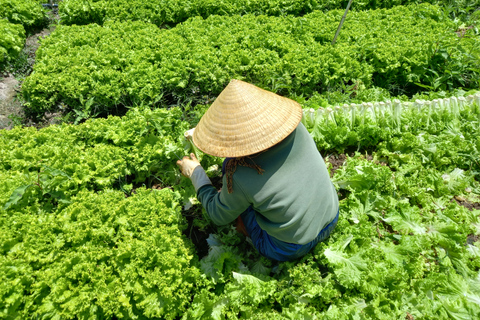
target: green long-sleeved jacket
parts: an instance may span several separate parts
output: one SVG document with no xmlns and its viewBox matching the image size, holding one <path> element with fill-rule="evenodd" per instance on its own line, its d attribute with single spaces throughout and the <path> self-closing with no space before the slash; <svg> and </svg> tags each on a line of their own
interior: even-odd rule
<svg viewBox="0 0 480 320">
<path fill-rule="evenodd" d="M 333 220 L 337 213 L 339 207 L 337 193 L 331 181 L 325 164 L 312 138 L 301 122 L 296 129 L 286 138 L 281 142 L 253 158 L 254 162 L 264 170 L 263 174 L 258 174 L 256 170 L 246 167 L 238 166 L 233 176 L 233 193 L 228 193 L 226 185 L 226 174 L 223 178 L 223 186 L 220 193 L 211 185 L 204 185 L 197 191 L 197 197 L 203 205 L 212 221 L 218 225 L 228 224 L 233 221 L 251 205 L 256 212 L 256 218 L 259 226 L 271 236 L 285 242 L 300 244 L 305 244 L 311 241 L 316 237 L 323 227 Z"/>
</svg>

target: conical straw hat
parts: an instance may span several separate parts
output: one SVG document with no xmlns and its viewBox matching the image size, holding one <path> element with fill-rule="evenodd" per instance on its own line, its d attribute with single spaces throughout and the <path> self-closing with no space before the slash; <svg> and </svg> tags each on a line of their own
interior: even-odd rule
<svg viewBox="0 0 480 320">
<path fill-rule="evenodd" d="M 274 93 L 264 90 L 253 85 L 239 80 L 231 80 L 227 87 L 223 90 L 200 120 L 193 134 L 193 142 L 199 149 L 208 154 L 220 157 L 240 157 L 254 154 L 274 146 L 288 136 L 298 125 L 302 117 L 302 109 L 298 103 L 290 99 L 282 97 Z"/>
</svg>

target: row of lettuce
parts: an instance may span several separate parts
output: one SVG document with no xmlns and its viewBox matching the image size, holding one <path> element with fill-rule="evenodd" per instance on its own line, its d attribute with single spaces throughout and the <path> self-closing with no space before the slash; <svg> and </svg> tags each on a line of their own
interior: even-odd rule
<svg viewBox="0 0 480 320">
<path fill-rule="evenodd" d="M 323 146 L 334 145 L 346 149 L 363 145 L 375 146 L 370 158 L 358 153 L 332 175 L 334 183 L 342 195 L 339 225 L 331 237 L 300 261 L 275 265 L 259 256 L 249 244 L 229 227 L 221 228 L 209 239 L 210 251 L 206 257 L 198 257 L 189 238 L 190 232 L 181 211 L 184 199 L 193 196 L 191 184 L 179 174 L 175 161 L 184 154 L 183 132 L 195 124 L 204 110 L 134 108 L 123 117 L 89 120 L 79 125 L 51 126 L 40 130 L 18 127 L 0 134 L 0 307 L 0 317 L 17 319 L 36 318 L 61 318 L 260 319 L 295 319 L 304 318 L 349 319 L 359 317 L 368 319 L 417 318 L 476 318 L 480 313 L 480 245 L 475 239 L 480 235 L 479 210 L 469 211 L 453 200 L 480 202 L 479 171 L 480 141 L 477 103 L 472 99 L 460 107 L 455 117 L 439 107 L 432 113 L 429 127 L 412 109 L 400 113 L 400 125 L 390 125 L 399 119 L 394 113 L 384 112 L 378 118 L 358 116 L 335 114 L 335 124 L 320 117 L 314 122 L 305 122 L 321 151 L 327 155 Z M 205 168 L 218 167 L 222 160 L 203 155 L 202 164 Z M 348 140 L 333 141 L 346 133 Z M 197 215 L 197 221 L 207 219 Z"/>
<path fill-rule="evenodd" d="M 35 30 L 45 27 L 48 22 L 46 12 L 41 5 L 41 1 L 37 0 L 0 0 L 0 33 L 3 37 L 0 37 L 0 71 L 2 71 L 8 63 L 12 63 L 18 56 L 24 47 L 25 43 L 26 35 L 31 33 Z"/>
<path fill-rule="evenodd" d="M 166 1 L 158 0 L 148 1 L 116 0 L 65 0 L 60 3 L 59 12 L 63 24 L 72 25 L 95 23 L 101 25 L 108 21 L 142 21 L 155 24 L 160 27 L 173 26 L 192 17 L 201 17 L 206 18 L 212 15 L 240 15 L 249 14 L 275 16 L 283 16 L 287 15 L 302 16 L 316 10 L 325 12 L 337 9 L 346 9 L 349 0 L 310 0 L 306 1 L 298 0 L 219 0 L 215 1 L 209 0 L 170 0 Z M 475 10 L 480 4 L 479 0 L 453 0 L 427 0 L 423 1 L 415 0 L 366 0 L 364 1 L 353 1 L 350 9 L 355 11 L 389 8 L 399 5 L 405 5 L 423 3 L 428 3 L 448 6 L 452 8 L 456 8 L 463 13 L 469 14 Z"/>
<path fill-rule="evenodd" d="M 334 106 L 328 106 L 325 100 L 310 99 L 303 105 L 311 108 L 304 108 L 304 114 L 302 121 L 310 130 L 320 150 L 332 150 L 341 153 L 356 144 L 358 148 L 376 148 L 379 142 L 386 140 L 391 133 L 421 129 L 431 134 L 435 134 L 447 129 L 458 134 L 461 123 L 461 113 L 468 114 L 479 124 L 476 131 L 480 134 L 480 92 L 464 96 L 444 98 L 429 100 L 401 101 L 397 99 L 393 100 L 367 102 L 346 104 Z M 471 162 L 465 162 L 467 167 Z"/>
<path fill-rule="evenodd" d="M 101 25 L 106 21 L 142 21 L 155 24 L 160 27 L 173 26 L 195 16 L 206 18 L 212 15 L 240 15 L 249 14 L 275 16 L 282 16 L 286 15 L 301 16 L 317 10 L 326 12 L 331 10 L 347 8 L 348 0 L 311 0 L 307 1 L 293 0 L 280 1 L 272 0 L 235 1 L 231 0 L 216 1 L 200 0 L 139 1 L 113 0 L 63 0 L 58 3 L 61 23 L 66 25 L 95 23 Z M 23 25 L 28 32 L 44 27 L 47 21 L 46 13 L 41 4 L 50 4 L 48 0 L 0 0 L 0 18 L 6 19 L 12 23 Z M 457 0 L 453 1 L 441 0 L 428 0 L 424 1 L 412 0 L 389 0 L 385 1 L 367 0 L 367 1 L 354 1 L 350 9 L 355 11 L 385 8 L 391 8 L 395 6 L 423 3 L 428 3 L 460 9 L 465 13 L 472 13 L 479 5 L 478 0 Z"/>
<path fill-rule="evenodd" d="M 44 112 L 62 109 L 76 110 L 88 116 L 112 113 L 123 106 L 147 105 L 154 106 L 174 105 L 184 102 L 200 103 L 216 96 L 232 78 L 241 79 L 267 89 L 284 95 L 309 97 L 316 92 L 344 91 L 380 88 L 396 96 L 403 93 L 412 95 L 428 88 L 434 90 L 451 90 L 458 87 L 477 88 L 479 84 L 480 39 L 470 30 L 460 38 L 456 32 L 456 25 L 439 6 L 423 4 L 360 12 L 351 12 L 336 45 L 330 44 L 343 12 L 338 10 L 326 13 L 316 11 L 302 17 L 276 17 L 245 15 L 240 17 L 214 16 L 204 19 L 197 17 L 170 29 L 160 29 L 152 24 L 141 22 L 108 22 L 101 26 L 94 24 L 83 26 L 60 26 L 41 43 L 33 73 L 25 80 L 22 91 L 28 113 L 40 117 Z"/>
<path fill-rule="evenodd" d="M 16 58 L 22 50 L 25 42 L 25 31 L 22 25 L 13 24 L 4 19 L 0 19 L 0 32 L 2 36 L 0 39 L 0 70 L 2 70 L 6 64 Z"/>
<path fill-rule="evenodd" d="M 263 0 L 249 1 L 189 1 L 141 1 L 137 3 L 123 0 L 104 0 L 100 1 L 84 0 L 65 0 L 60 3 L 60 23 L 64 25 L 96 23 L 102 25 L 107 21 L 119 21 L 124 22 L 141 21 L 163 27 L 167 25 L 174 26 L 178 23 L 194 17 L 205 19 L 213 15 L 234 16 L 249 14 L 254 15 L 279 16 L 303 16 L 316 11 L 321 12 L 344 8 L 348 1 L 343 0 L 303 1 L 294 0 L 284 1 Z M 46 11 L 42 7 L 42 0 L 0 0 L 0 19 L 4 20 L 0 26 L 2 33 L 7 35 L 0 40 L 0 68 L 4 68 L 7 63 L 12 61 L 18 56 L 25 41 L 25 34 L 19 26 L 22 25 L 26 34 L 30 34 L 36 30 L 46 26 L 48 22 Z M 459 9 L 452 15 L 457 17 L 458 13 L 475 13 L 475 9 L 480 5 L 477 0 L 472 1 L 462 0 L 446 3 L 442 0 L 432 0 L 424 2 L 440 5 L 446 17 L 451 8 Z M 415 4 L 419 2 L 410 0 L 378 1 L 361 1 L 353 4 L 353 10 L 372 10 L 382 8 L 392 8 L 399 5 Z M 331 27 L 327 27 L 329 34 L 321 37 L 330 38 L 334 35 Z M 474 14 L 469 19 L 469 25 L 478 20 Z M 450 70 L 446 70 L 456 74 L 459 70 Z M 379 41 L 387 40 L 380 37 Z M 437 81 L 437 87 L 442 81 Z M 333 24 L 338 23 L 339 17 Z M 278 77 L 283 74 L 274 74 Z M 438 72 L 434 68 L 432 72 Z M 398 87 L 402 86 L 401 82 Z"/>
<path fill-rule="evenodd" d="M 46 13 L 41 4 L 45 2 L 41 0 L 0 0 L 0 19 L 5 19 L 12 23 L 22 25 L 25 29 L 29 33 L 46 25 L 47 21 Z"/>
</svg>

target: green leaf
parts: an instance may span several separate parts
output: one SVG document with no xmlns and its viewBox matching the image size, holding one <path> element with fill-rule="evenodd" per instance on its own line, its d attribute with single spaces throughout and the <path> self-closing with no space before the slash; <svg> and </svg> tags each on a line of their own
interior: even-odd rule
<svg viewBox="0 0 480 320">
<path fill-rule="evenodd" d="M 257 286 L 259 287 L 263 285 L 264 281 L 263 281 L 256 277 L 252 275 L 237 273 L 238 272 L 233 272 L 233 276 L 236 281 L 240 284 L 243 285 L 250 285 Z"/>
<path fill-rule="evenodd" d="M 35 185 L 29 184 L 31 185 L 27 185 L 21 186 L 14 190 L 12 194 L 7 202 L 4 207 L 4 211 L 5 210 L 9 209 L 12 205 L 16 205 L 23 197 L 28 188 Z"/>
<path fill-rule="evenodd" d="M 44 171 L 43 172 L 50 175 L 54 177 L 58 176 L 62 176 L 67 178 L 70 179 L 71 179 L 71 177 L 63 171 L 58 169 L 52 168 L 46 165 L 42 165 L 42 166 L 44 169 Z"/>
<path fill-rule="evenodd" d="M 432 86 L 430 86 L 416 82 L 414 84 L 423 88 L 425 88 L 430 90 L 434 90 L 436 89 Z"/>
<path fill-rule="evenodd" d="M 63 191 L 52 191 L 46 193 L 50 195 L 60 203 L 66 204 L 70 204 L 71 202 L 66 196 Z"/>
</svg>

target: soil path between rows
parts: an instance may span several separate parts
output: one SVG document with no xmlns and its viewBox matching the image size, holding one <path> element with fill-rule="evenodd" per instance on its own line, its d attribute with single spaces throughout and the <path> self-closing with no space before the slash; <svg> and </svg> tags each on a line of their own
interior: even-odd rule
<svg viewBox="0 0 480 320">
<path fill-rule="evenodd" d="M 0 129 L 10 129 L 13 121 L 8 117 L 12 115 L 20 117 L 23 114 L 22 105 L 16 98 L 19 87 L 19 81 L 11 75 L 8 76 L 0 80 Z"/>
<path fill-rule="evenodd" d="M 20 98 L 20 92 L 22 83 L 20 79 L 23 77 L 28 76 L 28 74 L 18 74 L 12 73 L 0 74 L 0 129 L 11 129 L 15 123 L 11 119 L 24 119 L 24 114 L 22 101 Z M 26 63 L 29 65 L 24 67 L 30 72 L 35 60 L 36 52 L 40 45 L 40 40 L 50 35 L 56 27 L 49 27 L 51 28 L 46 28 L 28 37 L 26 40 L 25 46 L 22 54 L 26 54 Z"/>
</svg>

